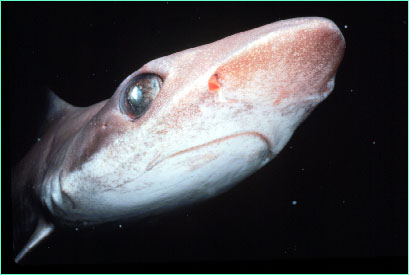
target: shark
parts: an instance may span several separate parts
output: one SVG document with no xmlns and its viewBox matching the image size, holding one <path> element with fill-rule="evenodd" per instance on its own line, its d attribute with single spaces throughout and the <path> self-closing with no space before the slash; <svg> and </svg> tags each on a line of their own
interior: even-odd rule
<svg viewBox="0 0 409 275">
<path fill-rule="evenodd" d="M 344 54 L 345 40 L 339 28 L 329 19 L 318 17 L 302 17 L 279 21 L 230 36 L 212 43 L 182 51 L 150 61 L 124 79 L 110 98 L 88 107 L 74 107 L 49 91 L 50 106 L 42 136 L 15 168 L 11 183 L 13 231 L 13 244 L 16 263 L 60 226 L 91 226 L 119 220 L 137 219 L 208 199 L 228 190 L 272 160 L 284 147 L 298 126 L 334 89 L 336 73 Z"/>
</svg>

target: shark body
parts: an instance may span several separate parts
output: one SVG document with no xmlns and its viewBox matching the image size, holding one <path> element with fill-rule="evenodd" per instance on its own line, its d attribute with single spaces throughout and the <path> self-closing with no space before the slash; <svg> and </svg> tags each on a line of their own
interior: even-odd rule
<svg viewBox="0 0 409 275">
<path fill-rule="evenodd" d="M 213 43 L 190 49 L 151 61 L 127 77 L 120 85 L 110 99 L 85 108 L 74 107 L 51 94 L 52 105 L 44 134 L 20 163 L 12 180 L 13 220 L 13 239 L 18 261 L 37 244 L 54 230 L 55 224 L 70 226 L 93 225 L 124 219 L 136 219 L 209 198 L 225 191 L 262 167 L 281 151 L 297 127 L 321 101 L 325 99 L 334 88 L 335 75 L 343 56 L 345 41 L 340 31 L 331 20 L 316 17 L 285 20 L 233 35 Z"/>
</svg>

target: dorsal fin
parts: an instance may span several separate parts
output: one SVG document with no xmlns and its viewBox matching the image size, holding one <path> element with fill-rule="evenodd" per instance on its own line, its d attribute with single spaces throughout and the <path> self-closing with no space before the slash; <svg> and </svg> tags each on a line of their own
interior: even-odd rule
<svg viewBox="0 0 409 275">
<path fill-rule="evenodd" d="M 48 112 L 46 116 L 46 120 L 47 122 L 53 117 L 59 113 L 67 111 L 75 107 L 66 102 L 57 96 L 52 90 L 47 88 L 48 108 Z"/>
<path fill-rule="evenodd" d="M 47 88 L 46 87 L 47 97 L 47 111 L 46 109 L 44 120 L 39 128 L 38 133 L 37 131 L 37 136 L 42 136 L 58 117 L 60 117 L 65 113 L 66 113 L 75 108 L 74 106 L 66 102 L 57 96 L 51 89 Z"/>
</svg>

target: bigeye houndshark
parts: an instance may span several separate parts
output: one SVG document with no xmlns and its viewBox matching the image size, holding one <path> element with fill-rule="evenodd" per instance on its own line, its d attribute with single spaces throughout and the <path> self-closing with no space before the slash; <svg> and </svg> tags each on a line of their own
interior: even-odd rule
<svg viewBox="0 0 409 275">
<path fill-rule="evenodd" d="M 74 107 L 50 92 L 51 105 L 44 133 L 19 164 L 12 177 L 13 239 L 17 262 L 55 229 L 56 224 L 67 226 L 92 225 L 126 219 L 136 219 L 213 197 L 225 191 L 265 165 L 281 151 L 297 127 L 334 88 L 335 75 L 343 56 L 346 42 L 339 28 L 330 20 L 318 17 L 306 17 L 280 21 L 233 35 L 212 43 L 183 51 L 151 61 L 127 77 L 119 86 L 111 98 L 86 108 Z"/>
</svg>

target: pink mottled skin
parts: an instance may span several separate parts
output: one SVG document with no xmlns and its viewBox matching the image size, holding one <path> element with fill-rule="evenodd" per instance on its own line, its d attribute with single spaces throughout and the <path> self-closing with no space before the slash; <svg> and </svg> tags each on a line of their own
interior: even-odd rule
<svg viewBox="0 0 409 275">
<path fill-rule="evenodd" d="M 212 197 L 228 189 L 263 166 L 281 151 L 296 128 L 320 102 L 326 98 L 334 87 L 335 75 L 343 56 L 345 41 L 340 31 L 332 21 L 319 17 L 284 20 L 230 36 L 216 42 L 183 51 L 151 61 L 125 79 L 110 99 L 87 108 L 77 108 L 57 100 L 59 107 L 50 120 L 48 129 L 20 164 L 24 172 L 16 175 L 13 182 L 13 210 L 15 214 L 15 243 L 29 242 L 16 258 L 18 260 L 42 239 L 52 231 L 54 223 L 79 226 L 130 218 L 135 219 Z M 124 89 L 135 77 L 145 73 L 156 74 L 162 81 L 161 88 L 148 110 L 139 119 L 132 119 L 121 111 L 119 104 Z"/>
</svg>

